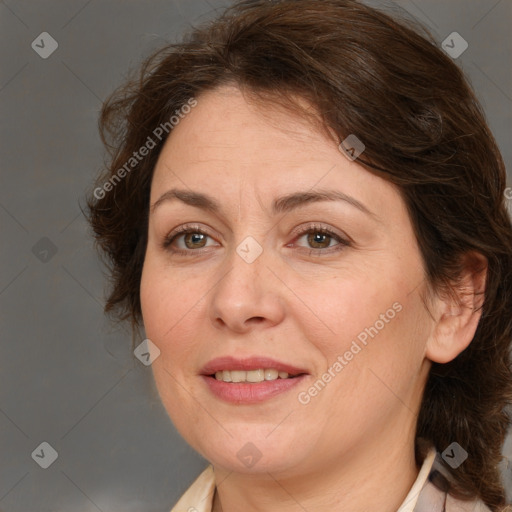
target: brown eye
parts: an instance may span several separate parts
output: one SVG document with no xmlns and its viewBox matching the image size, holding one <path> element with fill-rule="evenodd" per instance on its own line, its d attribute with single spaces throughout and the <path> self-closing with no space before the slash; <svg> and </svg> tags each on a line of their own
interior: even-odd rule
<svg viewBox="0 0 512 512">
<path fill-rule="evenodd" d="M 309 255 L 316 254 L 316 255 L 329 254 L 345 248 L 351 245 L 351 242 L 329 228 L 320 226 L 310 225 L 299 233 L 293 244 L 302 251 L 307 251 Z"/>
<path fill-rule="evenodd" d="M 163 242 L 163 248 L 172 252 L 180 252 L 182 253 L 187 252 L 191 253 L 197 250 L 214 245 L 218 245 L 213 238 L 201 229 L 194 227 L 185 227 L 179 228 L 178 232 L 171 233 Z"/>
<path fill-rule="evenodd" d="M 186 233 L 184 236 L 184 242 L 186 247 L 190 249 L 202 248 L 206 245 L 207 237 L 205 234 L 196 232 L 197 233 Z"/>
<path fill-rule="evenodd" d="M 307 234 L 307 241 L 311 248 L 319 249 L 328 248 L 332 240 L 332 238 L 329 234 L 316 231 L 315 232 L 311 232 Z"/>
</svg>

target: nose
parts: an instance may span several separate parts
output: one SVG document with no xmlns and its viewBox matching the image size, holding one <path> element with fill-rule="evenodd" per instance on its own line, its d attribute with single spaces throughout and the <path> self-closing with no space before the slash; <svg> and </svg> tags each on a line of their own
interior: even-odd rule
<svg viewBox="0 0 512 512">
<path fill-rule="evenodd" d="M 265 256 L 265 252 L 254 261 L 249 264 L 234 250 L 227 262 L 223 276 L 219 281 L 210 294 L 209 315 L 214 326 L 219 329 L 229 330 L 239 333 L 244 333 L 256 328 L 263 328 L 276 325 L 283 321 L 285 314 L 285 308 L 284 297 L 280 294 L 281 286 L 275 276 L 267 267 L 268 260 Z"/>
</svg>

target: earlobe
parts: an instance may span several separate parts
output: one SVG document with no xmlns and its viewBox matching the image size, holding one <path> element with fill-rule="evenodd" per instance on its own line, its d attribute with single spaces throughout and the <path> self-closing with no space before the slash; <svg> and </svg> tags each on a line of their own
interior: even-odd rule
<svg viewBox="0 0 512 512">
<path fill-rule="evenodd" d="M 471 252 L 463 256 L 461 264 L 462 269 L 458 281 L 452 284 L 452 289 L 435 298 L 435 314 L 434 319 L 435 325 L 426 347 L 426 357 L 436 363 L 446 363 L 454 359 L 469 346 L 475 334 L 480 318 L 485 296 L 485 289 L 488 263 L 486 258 L 479 253 Z"/>
</svg>

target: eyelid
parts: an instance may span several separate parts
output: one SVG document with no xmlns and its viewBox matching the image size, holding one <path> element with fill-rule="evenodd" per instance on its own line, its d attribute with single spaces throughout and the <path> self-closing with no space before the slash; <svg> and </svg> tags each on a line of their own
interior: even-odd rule
<svg viewBox="0 0 512 512">
<path fill-rule="evenodd" d="M 170 233 L 166 235 L 163 241 L 162 246 L 164 249 L 168 249 L 177 237 L 183 234 L 191 232 L 195 232 L 203 234 L 215 240 L 215 238 L 209 231 L 209 230 L 196 223 L 188 223 L 179 226 L 173 229 Z M 198 253 L 200 250 L 199 248 L 198 250 L 193 250 Z M 175 249 L 178 251 L 184 251 L 180 249 Z"/>
<path fill-rule="evenodd" d="M 347 245 L 352 244 L 353 242 L 352 238 L 345 233 L 329 225 L 324 224 L 320 222 L 315 222 L 313 221 L 299 226 L 292 231 L 292 236 L 294 237 L 294 241 L 301 236 L 310 232 L 314 231 L 323 232 L 332 236 L 339 239 L 340 243 L 344 243 Z"/>
<path fill-rule="evenodd" d="M 310 257 L 332 257 L 352 246 L 351 238 L 346 235 L 339 234 L 338 231 L 331 227 L 314 223 L 310 223 L 308 227 L 301 226 L 298 232 L 291 243 L 287 244 L 287 247 L 294 249 L 299 254 L 304 254 Z M 324 248 L 317 248 L 300 245 L 296 245 L 297 241 L 304 236 L 310 233 L 315 233 L 315 232 L 324 234 L 328 236 L 336 242 L 335 244 Z"/>
</svg>

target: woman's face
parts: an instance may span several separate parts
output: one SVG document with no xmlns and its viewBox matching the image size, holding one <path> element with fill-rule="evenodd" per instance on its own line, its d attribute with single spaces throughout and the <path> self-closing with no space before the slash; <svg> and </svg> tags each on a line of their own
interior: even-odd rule
<svg viewBox="0 0 512 512">
<path fill-rule="evenodd" d="M 412 449 L 416 417 L 429 364 L 424 355 L 432 324 L 419 295 L 425 290 L 423 266 L 406 208 L 396 188 L 346 157 L 335 144 L 303 120 L 270 106 L 264 107 L 246 102 L 238 89 L 226 87 L 197 97 L 198 105 L 175 127 L 159 158 L 152 183 L 148 242 L 141 283 L 141 299 L 146 335 L 162 352 L 152 365 L 157 388 L 167 412 L 186 441 L 214 465 L 236 472 L 280 472 L 284 474 L 327 469 L 364 456 L 374 458 Z"/>
</svg>

